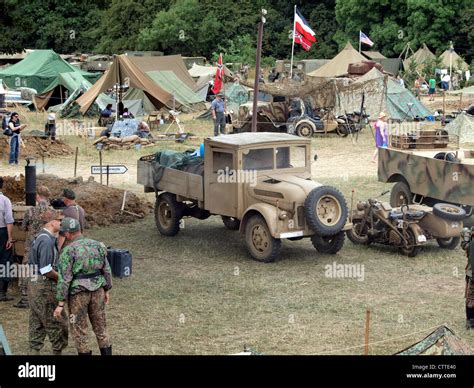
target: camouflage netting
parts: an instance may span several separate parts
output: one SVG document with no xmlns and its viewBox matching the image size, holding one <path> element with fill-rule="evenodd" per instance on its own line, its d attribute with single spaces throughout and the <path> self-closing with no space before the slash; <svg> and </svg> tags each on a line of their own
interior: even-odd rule
<svg viewBox="0 0 474 388">
<path fill-rule="evenodd" d="M 42 174 L 37 176 L 37 186 L 44 185 L 49 188 L 54 198 L 60 198 L 63 188 L 69 188 L 75 191 L 76 195 L 77 203 L 83 207 L 86 213 L 86 219 L 88 227 L 101 226 L 106 226 L 117 223 L 131 223 L 145 216 L 151 211 L 152 205 L 142 200 L 131 192 L 127 192 L 126 202 L 124 210 L 131 213 L 122 213 L 121 210 L 124 194 L 124 190 L 114 188 L 99 184 L 93 180 L 83 182 L 82 178 L 64 179 L 48 174 Z M 3 193 L 11 199 L 12 203 L 19 203 L 24 202 L 25 195 L 24 191 L 25 184 L 24 175 L 17 177 L 4 177 L 4 184 Z"/>
<path fill-rule="evenodd" d="M 54 142 L 49 139 L 38 136 L 27 136 L 22 136 L 23 144 L 25 145 L 20 147 L 20 157 L 23 159 L 28 156 L 30 157 L 39 158 L 44 155 L 46 157 L 68 156 L 73 154 L 74 152 L 70 146 L 61 140 L 55 140 Z M 0 157 L 7 157 L 9 153 L 9 137 L 4 136 L 0 138 Z"/>
<path fill-rule="evenodd" d="M 435 330 L 422 340 L 418 342 L 398 353 L 395 355 L 472 355 L 473 351 L 463 340 L 456 336 L 452 330 L 445 326 L 441 326 Z"/>
</svg>

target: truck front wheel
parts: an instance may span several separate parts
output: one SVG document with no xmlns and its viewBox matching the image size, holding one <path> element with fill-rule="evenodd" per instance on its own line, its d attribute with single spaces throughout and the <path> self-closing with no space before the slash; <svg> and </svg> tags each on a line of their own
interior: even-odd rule
<svg viewBox="0 0 474 388">
<path fill-rule="evenodd" d="M 245 231 L 245 237 L 247 248 L 250 254 L 255 260 L 266 263 L 273 262 L 279 258 L 281 249 L 281 240 L 271 236 L 270 231 L 264 218 L 260 215 L 256 214 L 256 215 L 251 216 L 247 223 Z"/>
<path fill-rule="evenodd" d="M 413 195 L 411 191 L 409 186 L 404 182 L 397 182 L 392 188 L 391 192 L 390 203 L 391 207 L 399 207 L 406 204 L 407 205 L 411 204 L 413 199 Z"/>
<path fill-rule="evenodd" d="M 157 197 L 154 210 L 155 222 L 160 234 L 167 236 L 174 236 L 180 231 L 180 221 L 183 213 L 182 204 L 176 201 L 176 197 L 172 194 L 168 193 L 162 193 Z"/>
</svg>

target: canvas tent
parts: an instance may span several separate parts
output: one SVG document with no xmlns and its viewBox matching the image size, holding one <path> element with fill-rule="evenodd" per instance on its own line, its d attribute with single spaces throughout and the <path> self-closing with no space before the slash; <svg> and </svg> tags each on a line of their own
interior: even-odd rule
<svg viewBox="0 0 474 388">
<path fill-rule="evenodd" d="M 131 58 L 125 55 L 119 55 L 114 58 L 114 62 L 106 73 L 86 92 L 75 101 L 81 106 L 80 111 L 83 115 L 89 109 L 100 94 L 113 87 L 117 84 L 122 85 L 128 85 L 129 87 L 142 90 L 153 105 L 157 110 L 168 105 L 172 100 L 172 95 L 159 86 L 134 63 Z"/>
<path fill-rule="evenodd" d="M 356 50 L 352 46 L 349 41 L 342 51 L 338 54 L 331 60 L 327 63 L 313 72 L 308 73 L 308 75 L 314 77 L 333 78 L 343 76 L 348 74 L 348 68 L 349 64 L 358 63 L 367 59 Z"/>
<path fill-rule="evenodd" d="M 421 71 L 423 68 L 425 63 L 428 61 L 435 59 L 436 57 L 429 49 L 426 45 L 427 44 L 423 43 L 422 47 L 417 50 L 414 54 L 405 60 L 404 60 L 403 64 L 405 69 L 409 68 L 411 63 L 414 61 L 417 67 L 417 70 Z"/>
<path fill-rule="evenodd" d="M 417 117 L 425 117 L 432 114 L 408 89 L 404 88 L 391 78 L 385 75 L 375 68 L 372 68 L 368 73 L 346 86 L 337 86 L 335 114 L 343 114 L 346 112 L 359 111 L 363 94 L 365 99 L 364 104 L 365 109 L 372 119 L 376 119 L 380 112 L 384 111 L 393 120 L 411 120 Z"/>
<path fill-rule="evenodd" d="M 144 73 L 152 71 L 171 71 L 175 73 L 176 77 L 190 89 L 194 90 L 195 83 L 190 75 L 182 58 L 181 55 L 170 55 L 168 56 L 127 56 L 132 64 L 133 64 Z"/>
<path fill-rule="evenodd" d="M 473 353 L 472 349 L 449 328 L 443 325 L 438 328 L 427 336 L 422 340 L 395 354 L 397 355 L 454 355 L 472 355 Z"/>
<path fill-rule="evenodd" d="M 100 75 L 83 71 L 73 66 L 61 58 L 61 56 L 52 50 L 36 50 L 31 52 L 21 61 L 16 64 L 1 70 L 0 71 L 0 77 L 9 88 L 14 89 L 21 87 L 28 87 L 36 90 L 38 94 L 42 94 L 50 90 L 59 85 L 63 82 L 61 75 L 65 73 L 74 73 L 79 75 L 88 81 L 94 83 Z"/>
<path fill-rule="evenodd" d="M 186 106 L 199 103 L 204 101 L 206 99 L 203 99 L 190 88 L 179 78 L 176 75 L 173 71 L 150 71 L 145 73 L 156 83 L 163 89 L 172 94 L 174 99 L 179 103 Z"/>
<path fill-rule="evenodd" d="M 194 64 L 188 72 L 192 78 L 196 79 L 196 83 L 200 83 L 204 80 L 209 81 L 213 80 L 217 70 L 217 67 L 213 66 L 202 66 L 195 63 Z M 224 64 L 224 75 L 229 78 L 233 78 L 233 74 Z"/>
<path fill-rule="evenodd" d="M 459 143 L 463 144 L 466 143 L 470 143 L 474 144 L 474 116 L 467 114 L 461 114 L 456 117 L 456 119 L 449 123 L 445 126 L 445 130 L 451 135 L 456 135 L 459 139 Z"/>
<path fill-rule="evenodd" d="M 446 50 L 441 54 L 440 58 L 444 66 L 449 69 L 450 67 L 450 63 L 452 64 L 452 68 L 455 69 L 464 71 L 469 70 L 469 65 L 464 61 L 462 57 L 457 54 L 454 50 L 450 54 L 450 50 Z"/>
<path fill-rule="evenodd" d="M 474 95 L 474 85 L 462 89 L 451 91 L 446 92 L 449 94 L 458 95 Z"/>
</svg>

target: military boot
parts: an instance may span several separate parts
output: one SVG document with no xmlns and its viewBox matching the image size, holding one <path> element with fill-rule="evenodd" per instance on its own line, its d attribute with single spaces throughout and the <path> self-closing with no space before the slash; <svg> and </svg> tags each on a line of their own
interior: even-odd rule
<svg viewBox="0 0 474 388">
<path fill-rule="evenodd" d="M 87 351 L 89 352 L 83 352 L 85 353 L 78 352 L 78 355 L 81 356 L 90 356 L 92 355 L 92 351 Z"/>
<path fill-rule="evenodd" d="M 112 346 L 108 346 L 110 347 L 100 348 L 100 352 L 101 356 L 111 356 L 112 354 Z"/>
</svg>

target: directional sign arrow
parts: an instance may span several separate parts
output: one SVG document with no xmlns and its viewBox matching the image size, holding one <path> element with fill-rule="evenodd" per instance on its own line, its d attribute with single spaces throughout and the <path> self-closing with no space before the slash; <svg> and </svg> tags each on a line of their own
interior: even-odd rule
<svg viewBox="0 0 474 388">
<path fill-rule="evenodd" d="M 127 172 L 128 168 L 124 165 L 112 165 L 104 166 L 103 164 L 102 169 L 102 174 L 108 174 L 106 173 L 113 174 L 123 174 Z M 101 170 L 100 166 L 91 166 L 91 174 L 100 174 Z"/>
</svg>

